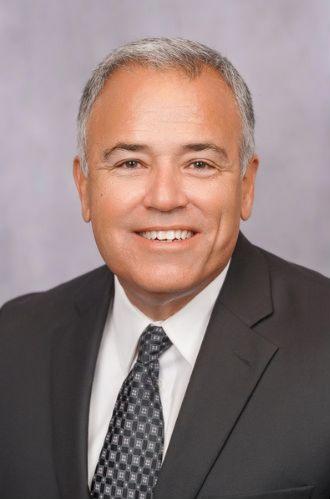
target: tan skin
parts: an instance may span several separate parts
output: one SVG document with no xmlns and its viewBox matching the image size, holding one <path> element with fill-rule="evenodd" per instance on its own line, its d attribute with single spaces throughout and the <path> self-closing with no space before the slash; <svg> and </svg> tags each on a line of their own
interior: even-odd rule
<svg viewBox="0 0 330 499">
<path fill-rule="evenodd" d="M 74 177 L 81 201 L 83 218 L 87 222 L 91 222 L 97 246 L 108 267 L 116 274 L 131 302 L 153 320 L 164 320 L 179 310 L 207 285 L 224 269 L 232 254 L 236 243 L 241 219 L 246 220 L 250 217 L 253 203 L 255 179 L 258 166 L 258 156 L 252 156 L 243 179 L 240 173 L 239 148 L 241 137 L 241 121 L 236 102 L 230 89 L 213 69 L 206 67 L 198 77 L 191 79 L 178 70 L 161 71 L 146 67 L 135 66 L 117 70 L 109 79 L 95 102 L 87 125 L 87 154 L 89 173 L 87 177 L 81 172 L 79 156 L 74 159 Z M 173 243 L 149 241 L 137 233 L 151 228 L 166 229 L 170 227 L 189 228 L 195 235 L 186 241 Z M 122 148 L 113 150 L 120 143 Z"/>
</svg>

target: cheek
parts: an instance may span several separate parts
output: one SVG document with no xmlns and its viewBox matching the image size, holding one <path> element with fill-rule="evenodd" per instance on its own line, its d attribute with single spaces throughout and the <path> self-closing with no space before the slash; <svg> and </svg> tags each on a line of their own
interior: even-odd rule
<svg viewBox="0 0 330 499">
<path fill-rule="evenodd" d="M 98 192 L 94 192 L 90 204 L 91 222 L 94 235 L 97 244 L 102 254 L 100 245 L 104 247 L 109 246 L 109 240 L 113 238 L 113 232 L 121 217 L 118 209 L 119 205 L 115 198 L 112 197 L 109 193 L 104 190 L 99 190 Z"/>
<path fill-rule="evenodd" d="M 91 218 L 94 223 L 102 223 L 111 222 L 120 212 L 124 208 L 125 204 L 123 202 L 123 196 L 120 190 L 116 189 L 114 183 L 107 178 L 100 178 L 92 187 L 90 190 L 90 200 Z"/>
<path fill-rule="evenodd" d="M 240 211 L 240 186 L 235 183 L 230 183 L 228 182 L 215 186 L 211 189 L 209 189 L 207 195 L 204 196 L 202 201 L 204 208 L 204 213 L 206 214 L 209 221 L 213 221 L 214 225 L 218 227 L 221 224 L 226 222 L 231 223 L 239 217 Z"/>
<path fill-rule="evenodd" d="M 212 213 L 209 213 L 209 219 L 213 221 L 213 226 L 208 235 L 212 256 L 218 262 L 219 258 L 221 262 L 222 262 L 229 258 L 236 241 L 240 223 L 240 187 L 229 183 L 230 184 L 223 185 L 218 189 L 217 198 L 213 197 L 212 206 Z"/>
<path fill-rule="evenodd" d="M 222 192 L 222 201 L 219 203 L 220 207 L 219 211 L 217 231 L 213 249 L 213 255 L 219 262 L 224 263 L 228 261 L 233 251 L 235 246 L 240 225 L 240 186 L 231 186 Z"/>
</svg>

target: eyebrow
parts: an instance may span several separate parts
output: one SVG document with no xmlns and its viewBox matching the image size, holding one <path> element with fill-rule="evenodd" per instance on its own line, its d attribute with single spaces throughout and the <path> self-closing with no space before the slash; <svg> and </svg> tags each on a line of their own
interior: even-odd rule
<svg viewBox="0 0 330 499">
<path fill-rule="evenodd" d="M 120 142 L 111 148 L 107 149 L 104 150 L 102 156 L 104 161 L 107 161 L 115 151 L 133 151 L 142 152 L 148 149 L 148 146 L 141 144 L 134 144 L 124 143 Z"/>
<path fill-rule="evenodd" d="M 114 152 L 119 151 L 144 152 L 150 151 L 150 147 L 148 145 L 142 144 L 126 143 L 120 142 L 111 148 L 104 150 L 102 154 L 104 162 L 108 160 Z M 181 148 L 184 152 L 194 151 L 195 152 L 205 151 L 209 150 L 214 151 L 225 160 L 228 161 L 228 156 L 225 149 L 218 145 L 210 142 L 204 143 L 190 143 L 182 145 Z"/>
<path fill-rule="evenodd" d="M 222 156 L 223 159 L 228 160 L 228 156 L 226 151 L 224 148 L 217 145 L 213 143 L 194 143 L 190 144 L 187 144 L 181 147 L 185 150 L 188 151 L 193 151 L 197 152 L 201 151 L 210 150 L 214 151 L 221 156 Z"/>
</svg>

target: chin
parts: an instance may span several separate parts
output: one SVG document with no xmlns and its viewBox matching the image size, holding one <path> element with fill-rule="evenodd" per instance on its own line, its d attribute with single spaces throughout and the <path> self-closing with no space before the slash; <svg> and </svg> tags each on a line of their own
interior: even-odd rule
<svg viewBox="0 0 330 499">
<path fill-rule="evenodd" d="M 179 274 L 177 270 L 174 273 L 167 270 L 158 270 L 154 272 L 143 272 L 140 274 L 135 274 L 129 279 L 125 279 L 125 280 L 129 286 L 130 281 L 136 287 L 142 289 L 147 292 L 160 294 L 165 293 L 180 293 L 188 291 L 198 285 L 192 277 L 190 272 L 190 275 Z"/>
</svg>

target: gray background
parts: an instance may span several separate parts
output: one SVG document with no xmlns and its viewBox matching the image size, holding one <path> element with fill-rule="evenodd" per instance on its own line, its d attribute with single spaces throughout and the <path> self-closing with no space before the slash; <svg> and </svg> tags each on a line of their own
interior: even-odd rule
<svg viewBox="0 0 330 499">
<path fill-rule="evenodd" d="M 124 42 L 143 36 L 181 36 L 197 40 L 216 48 L 229 57 L 245 78 L 253 94 L 257 120 L 256 139 L 261 161 L 257 182 L 256 202 L 252 219 L 243 225 L 242 230 L 252 241 L 288 259 L 330 275 L 330 152 L 330 0 L 176 0 L 105 1 L 101 0 L 40 1 L 11 0 L 0 4 L 0 34 L 1 80 L 0 85 L 1 129 L 0 166 L 1 170 L 0 199 L 1 224 L 0 229 L 0 302 L 21 293 L 47 288 L 102 264 L 93 239 L 90 226 L 82 222 L 78 200 L 72 180 L 71 164 L 75 149 L 75 119 L 81 90 L 93 67 L 113 48 Z"/>
</svg>

